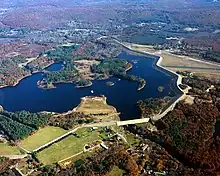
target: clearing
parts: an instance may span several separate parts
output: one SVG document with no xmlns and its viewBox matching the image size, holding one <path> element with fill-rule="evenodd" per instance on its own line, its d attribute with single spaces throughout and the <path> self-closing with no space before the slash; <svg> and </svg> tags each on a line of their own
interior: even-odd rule
<svg viewBox="0 0 220 176">
<path fill-rule="evenodd" d="M 32 58 L 28 58 L 27 57 L 26 62 L 22 63 L 19 63 L 18 66 L 19 68 L 23 68 L 25 66 L 29 63 L 37 59 L 36 57 Z"/>
<path fill-rule="evenodd" d="M 85 145 L 90 143 L 94 141 L 101 140 L 102 140 L 103 135 L 101 138 L 100 134 L 100 130 L 101 128 L 94 130 L 93 130 L 89 128 L 84 128 L 80 129 L 75 132 L 75 135 L 71 135 L 60 141 L 43 150 L 38 153 L 37 152 L 37 157 L 40 161 L 42 163 L 45 165 L 56 163 L 59 161 L 69 157 L 73 155 L 75 155 L 83 151 Z"/>
<path fill-rule="evenodd" d="M 32 135 L 21 141 L 20 146 L 26 149 L 27 150 L 32 151 L 37 148 L 49 142 L 58 137 L 63 135 L 63 134 L 67 133 L 67 131 L 63 129 L 58 127 L 47 126 L 43 128 L 42 128 Z"/>
<path fill-rule="evenodd" d="M 97 65 L 101 62 L 95 60 L 91 60 L 81 59 L 83 60 L 78 60 L 74 61 L 76 64 L 76 68 L 80 74 L 82 78 L 90 80 L 92 80 L 94 75 L 91 71 L 91 66 L 95 65 L 93 64 Z"/>
</svg>

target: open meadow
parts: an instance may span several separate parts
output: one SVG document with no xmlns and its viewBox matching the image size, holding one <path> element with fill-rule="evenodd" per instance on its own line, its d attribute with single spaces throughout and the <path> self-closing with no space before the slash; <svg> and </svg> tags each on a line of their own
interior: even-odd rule
<svg viewBox="0 0 220 176">
<path fill-rule="evenodd" d="M 14 146 L 10 146 L 9 144 L 5 143 L 0 143 L 0 155 L 21 155 L 22 154 L 18 147 Z"/>
<path fill-rule="evenodd" d="M 26 149 L 27 150 L 32 151 L 37 148 L 45 144 L 62 135 L 66 133 L 67 133 L 67 131 L 63 129 L 58 127 L 47 126 L 43 128 L 42 128 L 32 135 L 21 141 L 20 146 Z"/>
</svg>

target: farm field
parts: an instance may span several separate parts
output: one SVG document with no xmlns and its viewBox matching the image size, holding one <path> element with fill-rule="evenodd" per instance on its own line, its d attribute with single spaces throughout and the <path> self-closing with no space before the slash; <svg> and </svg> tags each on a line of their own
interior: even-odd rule
<svg viewBox="0 0 220 176">
<path fill-rule="evenodd" d="M 43 150 L 38 153 L 37 152 L 37 157 L 40 161 L 42 163 L 46 165 L 58 162 L 59 161 L 64 159 L 81 152 L 83 151 L 85 145 L 97 140 L 102 140 L 103 135 L 102 134 L 102 138 L 98 129 L 93 131 L 87 128 L 83 128 L 85 129 L 79 129 L 76 133 L 75 131 L 75 135 L 71 135 L 60 141 Z"/>
<path fill-rule="evenodd" d="M 18 155 L 22 154 L 20 150 L 15 146 L 11 146 L 6 143 L 0 143 L 0 155 Z"/>
<path fill-rule="evenodd" d="M 37 131 L 36 133 L 21 141 L 20 146 L 26 149 L 27 150 L 32 151 L 37 148 L 45 144 L 62 135 L 66 133 L 67 131 L 61 128 L 57 127 L 47 126 Z"/>
</svg>

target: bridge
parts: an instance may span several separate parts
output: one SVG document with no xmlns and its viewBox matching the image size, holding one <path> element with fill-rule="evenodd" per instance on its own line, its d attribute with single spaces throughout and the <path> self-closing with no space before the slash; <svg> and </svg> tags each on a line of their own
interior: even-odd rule
<svg viewBox="0 0 220 176">
<path fill-rule="evenodd" d="M 118 121 L 116 122 L 117 126 L 122 126 L 136 124 L 145 123 L 149 122 L 150 118 L 144 118 L 142 119 L 136 119 L 132 120 Z"/>
</svg>

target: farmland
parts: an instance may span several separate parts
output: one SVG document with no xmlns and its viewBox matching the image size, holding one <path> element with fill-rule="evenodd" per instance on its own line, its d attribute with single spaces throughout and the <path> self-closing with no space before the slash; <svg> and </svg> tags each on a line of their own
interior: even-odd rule
<svg viewBox="0 0 220 176">
<path fill-rule="evenodd" d="M 45 144 L 62 135 L 66 133 L 68 131 L 61 129 L 63 128 L 48 126 L 37 131 L 37 132 L 21 141 L 20 146 L 21 146 L 27 150 L 31 151 Z"/>
<path fill-rule="evenodd" d="M 13 146 L 8 145 L 10 144 L 4 143 L 0 143 L 0 156 L 3 155 L 20 155 L 21 153 L 21 151 L 17 148 L 19 147 Z"/>
<path fill-rule="evenodd" d="M 71 135 L 45 149 L 37 153 L 37 157 L 40 161 L 41 162 L 46 165 L 49 164 L 55 163 L 61 160 L 69 157 L 83 151 L 85 145 L 97 140 L 101 140 L 102 138 L 98 135 L 100 134 L 99 130 L 95 130 L 93 131 L 89 129 L 78 129 L 80 130 L 76 131 L 76 135 Z"/>
</svg>

